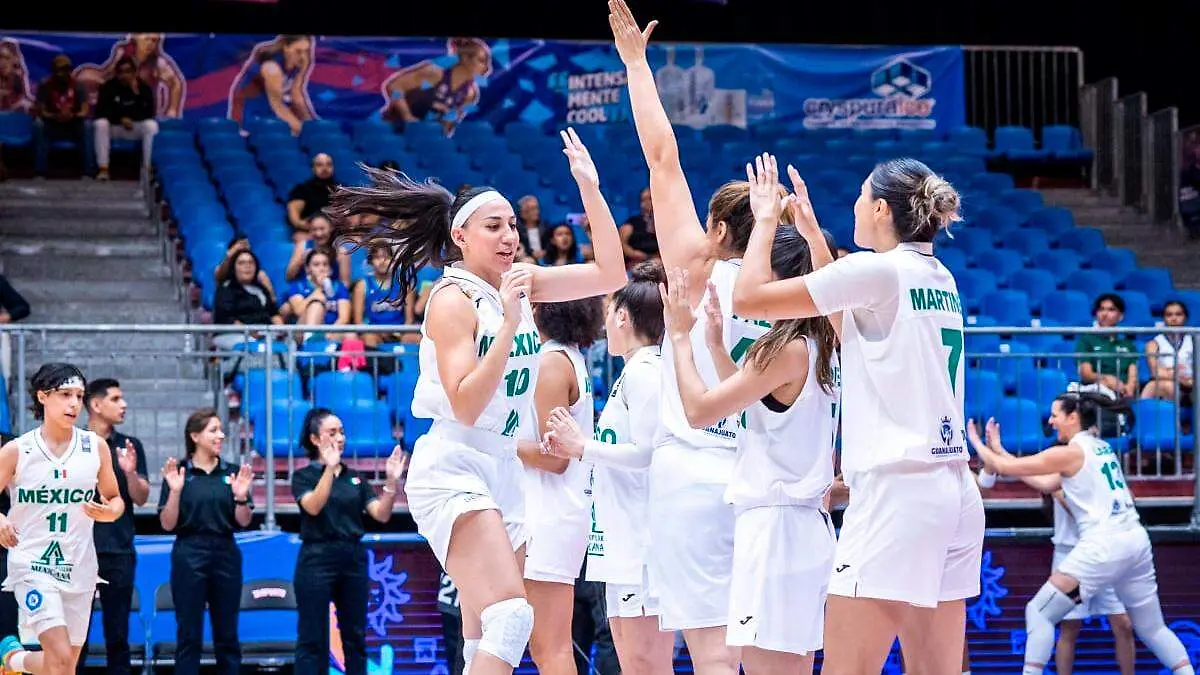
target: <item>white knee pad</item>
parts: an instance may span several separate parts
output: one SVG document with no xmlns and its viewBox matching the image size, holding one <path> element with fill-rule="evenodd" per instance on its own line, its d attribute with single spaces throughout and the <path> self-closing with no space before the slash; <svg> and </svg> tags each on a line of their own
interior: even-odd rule
<svg viewBox="0 0 1200 675">
<path fill-rule="evenodd" d="M 476 653 L 480 644 L 480 639 L 464 639 L 463 645 L 464 675 L 469 675 L 470 667 Z"/>
<path fill-rule="evenodd" d="M 478 649 L 504 661 L 514 668 L 519 665 L 530 638 L 534 622 L 533 609 L 524 598 L 512 598 L 490 605 L 481 612 L 482 634 Z"/>
<path fill-rule="evenodd" d="M 1076 601 L 1059 590 L 1047 581 L 1029 602 L 1026 606 L 1026 628 L 1027 632 L 1025 652 L 1026 673 L 1030 672 L 1029 664 L 1048 664 L 1055 641 L 1055 627 L 1076 606 Z"/>
<path fill-rule="evenodd" d="M 1159 602 L 1157 598 L 1136 608 L 1130 607 L 1127 611 L 1136 634 L 1151 650 L 1158 659 L 1169 669 L 1174 669 L 1182 663 L 1188 662 L 1188 652 L 1178 637 L 1165 623 Z M 1188 669 L 1182 669 L 1185 673 Z"/>
</svg>

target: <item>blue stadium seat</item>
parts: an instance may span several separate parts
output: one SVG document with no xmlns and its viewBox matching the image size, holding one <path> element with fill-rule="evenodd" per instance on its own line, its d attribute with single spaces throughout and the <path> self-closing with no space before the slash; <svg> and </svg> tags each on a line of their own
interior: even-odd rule
<svg viewBox="0 0 1200 675">
<path fill-rule="evenodd" d="M 977 256 L 984 255 L 995 249 L 992 231 L 980 227 L 968 226 L 967 227 L 955 229 L 952 241 L 952 247 L 961 250 L 968 258 L 977 262 Z"/>
<path fill-rule="evenodd" d="M 936 247 L 936 256 L 942 263 L 946 267 L 953 273 L 967 268 L 967 256 L 965 252 L 958 248 L 943 246 Z"/>
<path fill-rule="evenodd" d="M 969 314 L 978 314 L 983 297 L 996 289 L 997 283 L 994 275 L 986 270 L 968 269 L 956 276 L 956 281 L 965 310 Z"/>
<path fill-rule="evenodd" d="M 238 629 L 238 636 L 243 655 L 251 660 L 270 657 L 272 663 L 289 663 L 294 659 L 295 649 L 297 613 L 296 590 L 292 582 L 285 579 L 256 579 L 244 582 L 241 596 Z"/>
<path fill-rule="evenodd" d="M 243 407 L 249 417 L 255 419 L 267 408 L 266 389 L 266 369 L 259 367 L 253 367 L 245 371 L 244 384 L 240 390 Z M 300 377 L 281 368 L 272 368 L 271 375 L 272 401 L 301 400 L 303 396 Z"/>
<path fill-rule="evenodd" d="M 1118 291 L 1125 304 L 1125 310 L 1122 325 L 1126 325 L 1138 327 L 1152 327 L 1156 324 L 1151 309 L 1151 301 L 1144 292 L 1130 290 Z"/>
<path fill-rule="evenodd" d="M 1042 298 L 1042 319 L 1055 322 L 1061 326 L 1089 326 L 1093 324 L 1092 308 L 1092 299 L 1079 290 L 1066 290 L 1051 292 Z"/>
<path fill-rule="evenodd" d="M 1081 268 L 1083 260 L 1081 256 L 1073 251 L 1063 249 L 1045 250 L 1035 255 L 1031 262 L 1031 266 L 1051 273 L 1061 286 L 1069 275 Z"/>
<path fill-rule="evenodd" d="M 1003 393 L 998 375 L 994 371 L 971 368 L 965 371 L 964 395 L 965 399 L 965 412 L 968 418 L 986 421 L 990 417 L 995 415 L 999 408 Z"/>
<path fill-rule="evenodd" d="M 1183 433 L 1178 424 L 1179 417 L 1177 407 L 1174 402 L 1150 399 L 1140 399 L 1134 403 L 1134 434 L 1139 447 L 1144 451 L 1156 450 L 1163 451 L 1173 451 L 1176 445 L 1176 439 L 1178 435 L 1181 450 L 1190 451 L 1195 448 L 1195 435 Z"/>
<path fill-rule="evenodd" d="M 981 311 L 984 315 L 992 317 L 1000 326 L 1027 326 L 1031 315 L 1028 298 L 1023 291 L 1008 289 L 1010 290 L 998 290 L 985 295 L 981 301 Z"/>
<path fill-rule="evenodd" d="M 384 401 L 372 400 L 360 400 L 355 403 L 348 401 L 342 401 L 333 406 L 335 413 L 342 419 L 346 433 L 346 454 L 356 457 L 379 457 L 388 455 L 397 443 L 394 437 L 389 408 Z"/>
<path fill-rule="evenodd" d="M 303 455 L 305 451 L 297 442 L 304 418 L 313 405 L 302 399 L 297 398 L 290 401 L 278 399 L 272 401 L 270 408 L 272 431 L 271 449 L 276 457 L 287 457 L 291 455 Z M 251 418 L 254 428 L 253 444 L 255 449 L 264 456 L 267 452 L 265 411 L 260 410 L 256 417 Z"/>
<path fill-rule="evenodd" d="M 352 371 L 345 372 L 326 372 L 318 374 L 315 379 L 314 390 L 314 401 L 317 406 L 330 407 L 340 404 L 351 404 L 363 401 L 374 401 L 377 397 L 375 384 L 370 375 L 364 372 Z"/>
<path fill-rule="evenodd" d="M 1115 281 L 1112 275 L 1104 271 L 1091 269 L 1083 269 L 1075 272 L 1068 276 L 1063 286 L 1068 290 L 1077 290 L 1093 301 L 1101 294 L 1113 291 L 1115 287 Z"/>
<path fill-rule="evenodd" d="M 979 156 L 987 155 L 988 150 L 988 141 L 986 132 L 982 129 L 976 127 L 964 126 L 952 130 L 949 135 L 948 140 L 957 153 Z"/>
<path fill-rule="evenodd" d="M 1137 268 L 1136 256 L 1133 251 L 1123 248 L 1109 247 L 1091 255 L 1085 262 L 1088 267 L 1108 272 L 1116 279 L 1124 279 L 1132 271 Z"/>
<path fill-rule="evenodd" d="M 1049 237 L 1042 230 L 1024 229 L 1017 233 L 1012 233 L 1002 242 L 1005 249 L 1011 250 L 1020 253 L 1027 264 L 1035 259 L 1037 255 L 1050 249 Z"/>
<path fill-rule="evenodd" d="M 1086 258 L 1104 249 L 1106 245 L 1102 232 L 1098 228 L 1086 227 L 1077 227 L 1072 230 L 1066 231 L 1059 236 L 1056 243 L 1059 248 L 1072 250 Z"/>
<path fill-rule="evenodd" d="M 33 128 L 31 116 L 23 111 L 0 112 L 0 145 L 14 147 L 24 147 L 32 145 L 33 137 Z"/>
<path fill-rule="evenodd" d="M 1062 207 L 1048 207 L 1036 211 L 1029 215 L 1025 223 L 1026 227 L 1043 230 L 1053 239 L 1068 231 L 1073 229 L 1075 225 L 1073 215 L 1070 210 Z"/>
<path fill-rule="evenodd" d="M 1035 313 L 1041 314 L 1043 300 L 1046 296 L 1056 290 L 1056 280 L 1052 274 L 1042 269 L 1019 269 L 1008 278 L 1008 285 L 1011 289 L 1024 292 L 1028 300 L 1030 310 Z"/>
<path fill-rule="evenodd" d="M 1090 161 L 1095 153 L 1083 146 L 1080 130 L 1076 127 L 1063 125 L 1051 125 L 1042 128 L 1042 146 L 1054 159 L 1072 161 Z"/>
<path fill-rule="evenodd" d="M 1035 401 L 1022 398 L 1005 398 L 1001 401 L 996 418 L 1002 428 L 1006 448 L 1019 454 L 1029 454 L 1039 452 L 1049 441 L 1043 431 L 1043 412 Z"/>
<path fill-rule="evenodd" d="M 1000 194 L 1000 201 L 1002 205 L 1015 211 L 1023 222 L 1035 212 L 1043 208 L 1044 202 L 1041 193 L 1035 190 L 1019 189 L 1013 189 Z"/>
<path fill-rule="evenodd" d="M 999 126 L 994 133 L 994 154 L 1018 161 L 1046 159 L 1047 155 L 1045 150 L 1036 149 L 1032 131 L 1026 126 Z"/>
<path fill-rule="evenodd" d="M 1017 397 L 1032 400 L 1043 415 L 1048 414 L 1053 400 L 1058 396 L 1066 392 L 1068 380 L 1065 374 L 1061 370 L 1043 369 L 1022 371 L 1018 381 L 1017 390 Z"/>
<path fill-rule="evenodd" d="M 983 192 L 989 194 L 999 194 L 1014 188 L 1013 178 L 1007 174 L 983 172 L 972 176 L 969 184 L 970 190 Z"/>
<path fill-rule="evenodd" d="M 984 210 L 971 218 L 971 224 L 988 230 L 997 238 L 1009 236 L 1019 228 L 1022 221 L 1020 214 L 1014 210 L 1003 206 L 999 206 Z"/>
<path fill-rule="evenodd" d="M 1011 275 L 1024 268 L 1024 258 L 1019 252 L 1003 249 L 993 249 L 977 255 L 975 259 L 976 265 L 981 269 L 991 271 L 995 276 L 999 285 L 1003 286 L 1007 285 Z"/>
<path fill-rule="evenodd" d="M 1126 275 L 1120 285 L 1123 289 L 1145 293 L 1150 301 L 1152 311 L 1157 314 L 1161 313 L 1163 304 L 1174 292 L 1173 280 L 1169 269 L 1158 267 L 1147 267 L 1134 270 Z"/>
</svg>

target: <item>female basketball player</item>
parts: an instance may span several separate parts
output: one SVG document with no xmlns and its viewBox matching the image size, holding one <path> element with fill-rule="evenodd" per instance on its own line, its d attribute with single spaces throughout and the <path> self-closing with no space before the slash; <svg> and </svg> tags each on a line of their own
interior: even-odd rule
<svg viewBox="0 0 1200 675">
<path fill-rule="evenodd" d="M 1138 515 L 1115 451 L 1091 431 L 1097 424 L 1097 413 L 1107 402 L 1089 394 L 1067 393 L 1055 399 L 1048 422 L 1056 431 L 1060 444 L 1030 456 L 1016 457 L 1007 453 L 1002 444 L 999 425 L 993 420 L 987 421 L 987 443 L 982 442 L 972 419 L 966 434 L 979 456 L 994 473 L 1016 477 L 1037 476 L 1062 490 L 1065 502 L 1078 527 L 1079 541 L 1064 560 L 1056 564 L 1048 580 L 1026 606 L 1027 635 L 1023 675 L 1040 675 L 1049 660 L 1055 639 L 1055 626 L 1076 608 L 1079 601 L 1087 602 L 1111 585 L 1126 609 L 1136 634 L 1174 675 L 1195 675 L 1186 648 L 1165 623 L 1159 601 L 1151 543 Z"/>
<path fill-rule="evenodd" d="M 526 592 L 536 616 L 529 650 L 539 672 L 548 675 L 573 675 L 576 671 L 571 635 L 575 581 L 581 570 L 587 549 L 590 514 L 588 491 L 589 469 L 577 460 L 556 458 L 543 453 L 539 439 L 548 429 L 551 410 L 564 407 L 581 428 L 594 428 L 594 401 L 589 370 L 582 350 L 598 338 L 604 325 L 601 299 L 595 297 L 567 302 L 538 304 L 534 306 L 534 321 L 542 340 L 538 377 L 535 387 L 533 413 L 529 422 L 521 428 L 518 452 L 526 468 L 526 507 L 529 535 L 524 572 Z"/>
<path fill-rule="evenodd" d="M 740 316 L 771 320 L 840 314 L 842 325 L 841 360 L 843 371 L 842 470 L 852 495 L 841 531 L 827 606 L 824 672 L 829 675 L 880 670 L 898 633 L 912 673 L 959 673 L 965 624 L 965 599 L 978 595 L 984 521 L 983 502 L 967 461 L 963 429 L 962 313 L 954 278 L 932 255 L 932 240 L 939 231 L 958 218 L 959 197 L 952 187 L 917 160 L 899 159 L 878 164 L 864 183 L 855 206 L 855 243 L 864 250 L 793 279 L 772 280 L 770 257 L 777 228 L 767 220 L 756 225 L 733 296 L 733 311 Z M 757 160 L 758 179 L 778 183 L 778 168 L 773 156 Z M 806 191 L 795 169 L 789 170 L 799 199 Z M 810 207 L 801 208 L 800 219 L 814 218 Z M 812 246 L 811 225 L 801 230 Z"/>
<path fill-rule="evenodd" d="M 93 538 L 93 522 L 115 522 L 125 511 L 112 465 L 112 456 L 105 441 L 93 432 L 74 427 L 82 406 L 86 383 L 82 374 L 73 364 L 51 363 L 41 366 L 30 381 L 31 411 L 43 424 L 0 448 L 0 490 L 9 489 L 13 498 L 10 513 L 0 517 L 0 544 L 9 550 L 7 575 L 2 589 L 15 594 L 19 610 L 19 636 L 6 636 L 0 644 L 3 668 L 6 672 L 24 672 L 39 675 L 67 675 L 74 672 L 86 638 L 97 577 L 97 561 Z M 21 643 L 41 645 L 41 652 L 24 651 Z"/>
<path fill-rule="evenodd" d="M 661 627 L 666 630 L 683 630 L 697 675 L 733 675 L 739 666 L 736 650 L 725 645 L 733 551 L 734 514 L 723 498 L 733 467 L 739 429 L 736 416 L 720 420 L 706 429 L 692 429 L 683 412 L 676 387 L 671 342 L 663 344 L 663 392 L 662 415 L 650 472 L 651 581 L 661 598 Z M 665 267 L 688 270 L 687 300 L 692 307 L 700 307 L 711 280 L 724 314 L 724 340 L 740 358 L 751 343 L 768 330 L 765 323 L 736 318 L 730 313 L 732 289 L 753 223 L 748 184 L 734 181 L 721 187 L 710 200 L 707 230 L 701 226 L 680 162 L 677 144 L 646 58 L 646 43 L 656 23 L 641 31 L 623 0 L 611 0 L 609 19 L 618 52 L 626 67 L 635 123 L 650 172 L 651 197 L 655 210 L 655 232 Z M 693 346 L 704 381 L 711 387 L 719 381 L 705 342 L 703 324 L 692 331 Z"/>
<path fill-rule="evenodd" d="M 605 582 L 607 614 L 622 672 L 631 675 L 667 675 L 672 672 L 674 633 L 658 629 L 658 595 L 648 583 L 647 552 L 649 544 L 648 507 L 648 474 L 659 415 L 663 314 L 658 285 L 667 279 L 660 261 L 638 263 L 631 271 L 631 281 L 610 297 L 604 320 L 609 354 L 622 357 L 625 365 L 613 386 L 597 427 L 595 441 L 564 407 L 555 410 L 549 417 L 547 450 L 556 457 L 581 460 L 590 465 L 593 504 L 586 573 L 587 581 Z"/>
<path fill-rule="evenodd" d="M 823 317 L 779 321 L 746 351 L 746 366 L 738 371 L 719 342 L 709 352 L 727 363 L 717 368 L 724 380 L 711 388 L 705 384 L 694 362 L 689 333 L 697 320 L 686 300 L 686 272 L 676 270 L 664 292 L 667 336 L 672 342 L 678 386 L 687 420 L 698 428 L 730 415 L 742 415 L 744 427 L 738 439 L 737 458 L 725 498 L 737 512 L 727 643 L 741 648 L 742 668 L 749 674 L 812 672 L 815 651 L 821 648 L 826 594 L 835 548 L 833 526 L 823 503 L 833 481 L 833 444 L 836 433 L 839 370 L 836 353 L 837 340 L 832 324 Z M 778 278 L 792 278 L 812 271 L 809 247 L 795 230 L 786 226 L 776 235 L 771 264 Z M 777 191 L 760 183 L 751 192 L 756 216 L 778 221 L 781 207 Z M 834 248 L 822 242 L 824 257 Z"/>
<path fill-rule="evenodd" d="M 389 244 L 395 252 L 390 270 L 399 293 L 414 285 L 417 269 L 428 262 L 445 268 L 443 277 L 431 292 L 422 329 L 419 376 L 412 410 L 417 416 L 434 418 L 432 429 L 417 443 L 405 490 L 416 523 L 460 591 L 464 625 L 464 656 L 475 675 L 501 675 L 518 666 L 532 629 L 533 613 L 525 598 L 522 576 L 525 542 L 523 472 L 516 451 L 516 433 L 528 414 L 538 375 L 539 336 L 533 321 L 530 302 L 559 302 L 612 292 L 626 282 L 621 246 L 613 218 L 601 194 L 595 165 L 572 129 L 562 134 L 572 173 L 593 226 L 595 262 L 550 268 L 513 263 L 519 242 L 513 205 L 499 193 L 489 188 L 473 188 L 455 197 L 434 182 L 415 183 L 402 174 L 366 168 L 373 182 L 367 187 L 339 187 L 329 209 L 339 224 L 338 242 L 350 241 L 358 245 Z M 361 214 L 380 216 L 380 225 L 362 224 Z"/>
</svg>

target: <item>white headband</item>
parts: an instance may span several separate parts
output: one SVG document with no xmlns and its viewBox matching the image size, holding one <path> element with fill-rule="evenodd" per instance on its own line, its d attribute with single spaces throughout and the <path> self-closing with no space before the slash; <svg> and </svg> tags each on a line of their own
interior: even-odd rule
<svg viewBox="0 0 1200 675">
<path fill-rule="evenodd" d="M 68 389 L 78 389 L 83 390 L 85 387 L 83 380 L 77 376 L 73 376 L 56 387 L 55 390 Z"/>
<path fill-rule="evenodd" d="M 496 191 L 492 190 L 488 190 L 473 197 L 464 204 L 457 212 L 452 220 L 451 229 L 452 230 L 462 227 L 470 216 L 481 207 L 487 204 L 498 201 L 507 201 L 503 195 Z"/>
</svg>

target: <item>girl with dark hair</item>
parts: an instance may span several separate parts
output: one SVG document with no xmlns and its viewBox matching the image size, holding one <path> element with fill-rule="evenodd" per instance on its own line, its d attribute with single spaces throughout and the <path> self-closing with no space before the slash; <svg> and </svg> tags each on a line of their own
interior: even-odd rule
<svg viewBox="0 0 1200 675">
<path fill-rule="evenodd" d="M 413 402 L 413 414 L 434 419 L 431 429 L 417 443 L 405 490 L 415 522 L 460 591 L 464 630 L 464 657 L 473 675 L 506 675 L 519 664 L 533 626 L 533 614 L 521 583 L 525 541 L 523 473 L 515 436 L 527 417 L 538 376 L 540 342 L 530 304 L 560 302 L 612 292 L 626 282 L 617 227 L 599 189 L 599 179 L 590 156 L 572 129 L 562 133 L 566 154 L 593 226 L 596 261 L 550 268 L 513 263 L 519 242 L 515 212 L 509 201 L 492 188 L 474 188 L 455 197 L 434 182 L 415 183 L 402 174 L 366 169 L 373 182 L 368 187 L 339 187 L 328 210 L 338 224 L 338 240 L 364 246 L 387 244 L 394 252 L 389 270 L 397 298 L 414 285 L 417 270 L 428 263 L 445 268 L 443 277 L 429 294 L 419 353 L 420 370 Z M 378 225 L 364 223 L 363 215 L 378 216 Z"/>
<path fill-rule="evenodd" d="M 1078 541 L 1026 606 L 1027 634 L 1023 675 L 1040 675 L 1048 662 L 1054 645 L 1056 626 L 1082 602 L 1087 602 L 1111 586 L 1127 611 L 1135 633 L 1173 675 L 1195 675 L 1185 646 L 1165 623 L 1158 595 L 1151 543 L 1139 517 L 1121 468 L 1120 456 L 1095 433 L 1099 411 L 1113 404 L 1107 397 L 1093 394 L 1067 393 L 1054 400 L 1048 422 L 1055 430 L 1060 444 L 1030 456 L 1015 457 L 1003 449 L 1000 426 L 991 418 L 986 425 L 987 443 L 981 439 L 973 419 L 967 429 L 967 438 L 987 467 L 996 474 L 1021 478 L 1046 493 L 1061 491 L 1066 507 L 1078 528 Z"/>
<path fill-rule="evenodd" d="M 368 250 L 368 261 L 374 273 L 356 282 L 352 291 L 352 323 L 364 325 L 389 325 L 400 326 L 407 323 L 405 301 L 401 299 L 396 299 L 391 291 L 392 280 L 388 271 L 392 255 L 390 248 L 385 245 L 373 245 Z M 407 334 L 399 333 L 363 333 L 362 338 L 366 346 L 373 348 L 387 342 L 399 342 Z"/>
<path fill-rule="evenodd" d="M 585 579 L 605 583 L 607 615 L 622 671 L 631 675 L 666 675 L 672 672 L 674 633 L 659 629 L 658 620 L 660 613 L 658 597 L 648 578 L 647 559 L 649 544 L 649 469 L 659 414 L 663 326 L 662 300 L 657 286 L 667 278 L 659 261 L 649 261 L 634 266 L 629 283 L 610 296 L 604 321 L 609 354 L 623 358 L 625 365 L 613 387 L 596 429 L 594 441 L 591 427 L 581 427 L 566 408 L 556 408 L 548 419 L 547 449 L 556 457 L 581 460 L 590 466 L 593 504 Z"/>
<path fill-rule="evenodd" d="M 0 488 L 13 498 L 8 514 L 0 516 L 0 545 L 9 550 L 3 590 L 14 594 L 18 605 L 18 636 L 8 635 L 0 643 L 0 660 L 6 672 L 58 675 L 74 671 L 87 635 L 95 586 L 100 582 L 93 534 L 94 522 L 114 522 L 125 512 L 108 444 L 94 432 L 73 426 L 83 407 L 86 381 L 76 366 L 63 363 L 43 364 L 30 381 L 31 410 L 42 424 L 0 448 Z M 26 651 L 22 644 L 39 644 L 41 652 Z"/>
<path fill-rule="evenodd" d="M 532 409 L 527 423 L 519 431 L 518 454 L 525 467 L 529 539 L 524 571 L 526 594 L 534 610 L 535 620 L 529 651 L 540 673 L 567 675 L 575 670 L 571 631 L 574 602 L 574 585 L 586 555 L 589 529 L 588 470 L 580 461 L 555 457 L 543 452 L 539 439 L 548 432 L 551 411 L 564 408 L 581 428 L 594 428 L 594 401 L 589 370 L 583 351 L 600 336 L 604 324 L 601 298 L 534 305 L 534 320 L 543 341 Z"/>
<path fill-rule="evenodd" d="M 295 241 L 293 251 L 286 268 L 285 278 L 291 282 L 301 278 L 305 271 L 307 255 L 313 250 L 320 248 L 327 249 L 333 253 L 331 264 L 331 276 L 347 287 L 351 285 L 352 262 L 348 254 L 333 245 L 333 227 L 329 217 L 319 212 L 306 219 L 307 232 L 297 231 L 294 236 Z M 332 190 L 333 185 L 332 180 L 328 189 Z"/>
<path fill-rule="evenodd" d="M 248 249 L 242 249 L 233 254 L 227 273 L 215 295 L 213 322 L 220 325 L 253 325 L 282 324 L 282 319 L 279 314 L 274 294 L 260 282 L 260 264 L 256 255 Z M 213 339 L 214 348 L 228 350 L 245 341 L 246 336 L 236 333 L 217 334 Z"/>
<path fill-rule="evenodd" d="M 812 673 L 814 652 L 822 648 L 825 598 L 836 542 L 828 512 L 823 503 L 833 481 L 833 460 L 840 386 L 836 333 L 825 317 L 781 320 L 746 350 L 746 366 L 738 370 L 710 320 L 711 347 L 722 382 L 711 387 L 703 381 L 693 358 L 690 334 L 697 320 L 686 298 L 686 271 L 674 270 L 663 292 L 667 335 L 673 344 L 677 383 L 687 420 L 697 429 L 730 415 L 742 415 L 736 461 L 724 499 L 735 508 L 736 521 L 727 644 L 741 648 L 742 667 L 748 675 L 782 672 Z M 771 252 L 775 278 L 791 279 L 813 271 L 809 247 L 792 227 L 781 226 Z M 778 220 L 779 202 L 774 189 L 752 192 L 756 213 L 767 212 L 766 220 Z M 721 315 L 715 306 L 709 315 Z"/>
<path fill-rule="evenodd" d="M 1190 406 L 1194 385 L 1193 363 L 1195 346 L 1192 334 L 1163 332 L 1157 335 L 1145 345 L 1145 353 L 1152 378 L 1143 388 L 1140 398 L 1156 398 L 1171 401 L 1179 400 L 1181 406 Z M 1166 327 L 1181 327 L 1186 325 L 1189 317 L 1187 307 L 1182 301 L 1174 300 L 1166 303 L 1163 310 L 1163 320 Z"/>
<path fill-rule="evenodd" d="M 177 630 L 175 668 L 180 675 L 198 675 L 203 641 L 203 621 L 206 604 L 209 609 L 217 670 L 223 675 L 238 675 L 241 664 L 241 650 L 238 634 L 238 620 L 243 579 L 241 551 L 234 539 L 235 531 L 250 526 L 254 506 L 249 497 L 254 474 L 247 463 L 239 467 L 221 457 L 224 435 L 220 419 L 213 408 L 201 408 L 186 420 L 184 431 L 186 458 L 182 463 L 171 457 L 165 463 L 158 507 L 160 523 L 164 531 L 176 534 L 171 554 L 171 593 L 176 612 Z"/>
<path fill-rule="evenodd" d="M 366 548 L 361 541 L 364 531 L 364 513 L 381 524 L 389 521 L 392 515 L 397 486 L 407 464 L 407 457 L 397 445 L 386 461 L 382 496 L 376 494 L 365 477 L 341 462 L 346 439 L 342 421 L 327 408 L 314 408 L 308 412 L 302 424 L 299 445 L 304 448 L 310 464 L 294 472 L 291 489 L 300 509 L 300 537 L 302 541 L 294 573 L 298 614 L 295 671 L 298 675 L 327 675 L 330 643 L 328 608 L 331 602 L 335 605 L 345 662 L 345 675 L 365 675 L 367 671 L 365 635 L 369 588 Z"/>
<path fill-rule="evenodd" d="M 736 650 L 725 644 L 733 554 L 734 513 L 723 497 L 733 466 L 740 428 L 735 415 L 704 429 L 692 429 L 684 415 L 675 383 L 673 347 L 670 341 L 663 343 L 663 390 L 661 422 L 650 474 L 654 499 L 651 504 L 651 577 L 661 597 L 661 626 L 669 630 L 683 630 L 695 671 L 701 675 L 734 675 L 739 667 Z M 650 174 L 650 195 L 654 208 L 654 229 L 665 268 L 688 270 L 686 297 L 694 312 L 704 305 L 706 292 L 719 295 L 725 344 L 732 345 L 740 360 L 748 346 L 768 330 L 766 325 L 733 316 L 730 296 L 753 225 L 748 182 L 725 183 L 711 197 L 706 228 L 702 226 L 681 165 L 678 146 L 646 56 L 646 44 L 656 22 L 641 30 L 623 0 L 611 0 L 609 17 L 618 53 L 625 65 L 634 120 Z M 707 386 L 720 381 L 708 352 L 704 324 L 697 324 L 691 334 L 693 350 L 701 356 L 697 363 Z"/>
<path fill-rule="evenodd" d="M 733 311 L 740 316 L 769 320 L 827 316 L 840 331 L 844 374 L 841 469 L 852 495 L 839 538 L 827 604 L 824 671 L 836 675 L 881 669 L 898 634 L 912 672 L 960 672 L 965 626 L 965 600 L 978 594 L 985 512 L 963 440 L 963 316 L 955 279 L 933 255 L 933 236 L 958 219 L 959 197 L 950 184 L 916 160 L 900 159 L 879 164 L 864 182 L 855 209 L 855 243 L 866 250 L 838 260 L 817 251 L 825 246 L 802 179 L 792 166 L 788 169 L 796 194 L 787 199 L 799 231 L 814 252 L 812 273 L 786 279 L 774 279 L 771 267 L 772 244 L 779 229 L 769 216 L 756 224 L 733 295 Z M 763 154 L 746 172 L 768 194 L 779 186 L 776 158 Z"/>
<path fill-rule="evenodd" d="M 333 250 L 325 247 L 310 249 L 305 259 L 306 277 L 292 283 L 285 293 L 285 301 L 279 309 L 284 318 L 294 316 L 297 324 L 311 326 L 347 325 L 351 319 L 350 294 L 344 284 L 332 276 Z"/>
<path fill-rule="evenodd" d="M 547 250 L 541 261 L 541 265 L 552 266 L 581 263 L 584 259 L 572 228 L 569 224 L 559 224 L 552 229 L 548 244 Z"/>
</svg>

